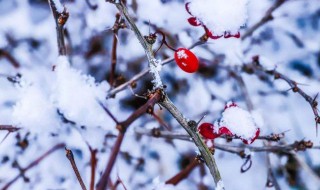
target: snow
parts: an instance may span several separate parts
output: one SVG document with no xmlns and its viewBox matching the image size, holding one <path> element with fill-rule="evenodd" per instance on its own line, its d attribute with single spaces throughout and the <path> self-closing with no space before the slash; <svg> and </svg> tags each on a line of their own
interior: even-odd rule
<svg viewBox="0 0 320 190">
<path fill-rule="evenodd" d="M 237 106 L 232 106 L 226 109 L 225 109 L 223 113 L 222 112 L 222 117 L 219 123 L 219 126 L 222 127 L 224 126 L 228 128 L 232 133 L 237 135 L 243 138 L 248 140 L 252 139 L 255 135 L 257 129 L 256 124 L 251 114 L 247 111 Z"/>
<path fill-rule="evenodd" d="M 224 189 L 224 184 L 222 180 L 219 180 L 216 186 L 216 190 L 224 190 L 225 188 Z"/>
<path fill-rule="evenodd" d="M 185 50 L 181 50 L 177 51 L 178 60 L 179 59 L 187 59 L 188 57 L 188 56 L 185 52 Z"/>
<path fill-rule="evenodd" d="M 211 31 L 216 35 L 223 35 L 227 31 L 233 34 L 238 32 L 241 27 L 245 25 L 247 18 L 247 8 L 248 0 L 227 0 L 229 1 L 223 0 L 193 0 L 188 5 L 189 9 L 193 16 L 194 16 L 199 20 Z"/>
<path fill-rule="evenodd" d="M 150 72 L 154 78 L 152 81 L 152 82 L 154 85 L 154 89 L 159 88 L 161 88 L 163 86 L 161 78 L 159 72 L 160 74 L 161 68 L 162 70 L 161 60 L 153 59 L 152 58 L 150 65 Z"/>
</svg>

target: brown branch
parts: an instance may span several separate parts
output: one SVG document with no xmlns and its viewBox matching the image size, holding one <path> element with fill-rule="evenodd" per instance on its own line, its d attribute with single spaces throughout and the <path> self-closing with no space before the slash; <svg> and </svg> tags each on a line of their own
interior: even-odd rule
<svg viewBox="0 0 320 190">
<path fill-rule="evenodd" d="M 0 49 L 0 58 L 3 57 L 7 59 L 11 64 L 13 67 L 18 68 L 20 67 L 20 64 L 19 63 L 10 53 L 3 49 Z"/>
<path fill-rule="evenodd" d="M 12 126 L 13 125 L 0 125 L 0 130 L 5 130 L 9 132 L 14 132 L 20 130 L 20 128 Z"/>
<path fill-rule="evenodd" d="M 66 146 L 65 145 L 64 143 L 59 143 L 50 149 L 42 155 L 32 162 L 26 167 L 21 169 L 21 172 L 15 177 L 4 186 L 0 189 L 2 190 L 6 190 L 21 177 L 30 169 L 37 165 L 44 159 L 52 153 Z"/>
<path fill-rule="evenodd" d="M 104 190 L 107 188 L 108 180 L 120 149 L 120 147 L 122 144 L 125 133 L 127 129 L 134 121 L 152 108 L 161 98 L 162 94 L 161 90 L 156 90 L 155 93 L 151 94 L 149 100 L 142 106 L 130 115 L 126 120 L 119 123 L 116 126 L 119 131 L 119 134 L 117 138 L 114 146 L 111 152 L 110 157 L 105 170 L 100 179 L 97 185 L 97 190 Z"/>
<path fill-rule="evenodd" d="M 95 174 L 97 163 L 97 159 L 96 155 L 97 153 L 97 149 L 91 149 L 93 148 L 89 145 L 88 145 L 90 152 L 91 158 L 90 156 L 91 172 L 90 188 L 90 190 L 94 190 L 95 180 Z"/>
<path fill-rule="evenodd" d="M 87 190 L 85 185 L 83 181 L 79 171 L 76 165 L 72 151 L 69 149 L 65 148 L 66 154 L 66 156 L 70 162 L 71 165 L 79 182 L 82 189 L 83 190 Z"/>
<path fill-rule="evenodd" d="M 187 167 L 182 170 L 177 174 L 165 182 L 165 184 L 168 184 L 177 185 L 179 182 L 188 177 L 188 176 L 192 171 L 195 167 L 199 165 L 199 161 L 196 159 L 194 159 Z"/>
<path fill-rule="evenodd" d="M 241 39 L 243 40 L 252 35 L 254 31 L 255 31 L 260 27 L 266 23 L 272 20 L 273 20 L 273 18 L 272 13 L 277 9 L 284 3 L 287 1 L 285 0 L 276 0 L 276 1 L 269 9 L 266 13 L 261 19 L 261 20 L 248 29 L 247 30 L 242 36 Z"/>
<path fill-rule="evenodd" d="M 65 7 L 64 6 L 64 10 L 61 13 L 58 11 L 56 6 L 53 0 L 48 0 L 56 25 L 56 27 L 57 39 L 59 55 L 67 55 L 66 46 L 65 47 L 64 36 L 64 26 L 67 21 L 69 17 L 69 13 Z"/>
</svg>

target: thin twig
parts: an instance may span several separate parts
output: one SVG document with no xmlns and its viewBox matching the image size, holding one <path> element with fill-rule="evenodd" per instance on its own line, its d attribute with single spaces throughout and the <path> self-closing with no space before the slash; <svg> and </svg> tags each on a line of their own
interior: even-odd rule
<svg viewBox="0 0 320 190">
<path fill-rule="evenodd" d="M 70 162 L 71 165 L 79 182 L 81 186 L 82 190 L 86 190 L 86 187 L 83 181 L 79 171 L 76 165 L 72 151 L 69 149 L 65 148 L 66 152 L 66 156 Z"/>
<path fill-rule="evenodd" d="M 9 132 L 14 132 L 19 130 L 20 128 L 12 126 L 13 125 L 0 125 L 0 130 L 5 130 Z"/>
<path fill-rule="evenodd" d="M 18 61 L 7 51 L 3 49 L 0 49 L 0 58 L 3 57 L 4 57 L 10 62 L 13 67 L 18 68 L 20 67 L 20 65 Z"/>
<path fill-rule="evenodd" d="M 105 170 L 100 179 L 97 185 L 97 190 L 105 190 L 107 187 L 109 177 L 115 162 L 118 154 L 120 150 L 120 147 L 122 144 L 125 133 L 128 127 L 138 118 L 152 108 L 159 101 L 161 97 L 161 91 L 157 91 L 153 94 L 152 94 L 150 98 L 147 103 L 146 103 L 134 112 L 124 121 L 117 124 L 117 129 L 120 131 L 110 155 L 110 157 Z"/>
<path fill-rule="evenodd" d="M 261 19 L 261 20 L 248 29 L 247 30 L 242 36 L 241 39 L 243 40 L 252 35 L 254 31 L 255 31 L 260 27 L 266 23 L 272 20 L 273 18 L 272 13 L 283 4 L 286 0 L 276 0 L 276 1 L 273 6 L 272 5 L 269 9 Z"/>
<path fill-rule="evenodd" d="M 97 159 L 96 155 L 97 153 L 97 149 L 92 149 L 92 147 L 88 144 L 89 149 L 91 157 L 90 156 L 91 172 L 90 186 L 90 190 L 94 190 L 95 180 L 95 174 L 97 163 Z"/>
<path fill-rule="evenodd" d="M 177 185 L 179 182 L 188 177 L 188 175 L 192 172 L 195 167 L 199 165 L 199 161 L 196 159 L 194 159 L 187 167 L 182 170 L 177 174 L 165 182 L 165 184 L 168 184 Z"/>
<path fill-rule="evenodd" d="M 69 17 L 69 14 L 66 8 L 64 6 L 64 10 L 61 13 L 58 11 L 56 6 L 53 0 L 48 0 L 56 25 L 56 27 L 57 39 L 59 55 L 67 55 L 66 46 L 65 47 L 64 36 L 64 26 L 67 21 Z"/>
<path fill-rule="evenodd" d="M 15 177 L 4 186 L 0 189 L 2 190 L 6 190 L 15 182 L 21 177 L 30 169 L 37 165 L 44 159 L 52 153 L 66 146 L 65 145 L 64 143 L 59 143 L 50 149 L 42 155 L 32 162 L 26 167 L 23 169 L 21 169 L 21 172 Z"/>
</svg>

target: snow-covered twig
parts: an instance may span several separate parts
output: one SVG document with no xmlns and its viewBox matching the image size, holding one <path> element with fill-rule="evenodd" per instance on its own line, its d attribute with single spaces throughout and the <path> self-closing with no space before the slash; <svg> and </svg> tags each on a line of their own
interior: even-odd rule
<svg viewBox="0 0 320 190">
<path fill-rule="evenodd" d="M 195 167 L 199 165 L 199 161 L 196 159 L 194 159 L 189 165 L 174 176 L 166 181 L 165 184 L 168 184 L 177 185 L 179 182 L 188 177 L 188 175 L 192 172 Z"/>
</svg>

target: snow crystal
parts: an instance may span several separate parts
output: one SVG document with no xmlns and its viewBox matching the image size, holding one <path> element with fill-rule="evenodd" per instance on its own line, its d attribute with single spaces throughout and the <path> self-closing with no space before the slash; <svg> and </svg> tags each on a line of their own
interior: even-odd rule
<svg viewBox="0 0 320 190">
<path fill-rule="evenodd" d="M 153 62 L 150 65 L 150 74 L 151 72 L 154 78 L 154 80 L 152 80 L 153 85 L 154 83 L 154 88 L 158 88 L 163 86 L 159 72 L 160 72 L 162 68 L 161 61 L 161 60 L 154 59 L 150 61 Z"/>
<path fill-rule="evenodd" d="M 64 7 L 63 6 L 60 1 L 61 0 L 52 0 L 56 7 L 58 12 L 61 12 L 59 13 L 63 12 Z"/>
<path fill-rule="evenodd" d="M 216 187 L 216 190 L 224 190 L 225 189 L 224 184 L 222 180 L 219 180 Z"/>
<path fill-rule="evenodd" d="M 255 122 L 253 118 L 249 112 L 238 107 L 228 107 L 222 114 L 222 118 L 219 124 L 221 126 L 219 127 L 225 126 L 234 134 L 235 134 L 245 139 L 250 139 L 254 137 L 256 133 L 257 128 Z"/>
<path fill-rule="evenodd" d="M 225 31 L 233 33 L 237 33 L 240 27 L 244 25 L 247 19 L 247 6 L 248 0 L 227 0 L 229 1 L 221 0 L 193 0 L 189 5 L 189 9 L 191 13 L 205 25 L 211 31 L 216 35 L 223 35 Z"/>
<path fill-rule="evenodd" d="M 188 57 L 188 56 L 185 52 L 184 50 L 181 50 L 177 51 L 178 60 L 179 59 L 187 59 Z"/>
</svg>

